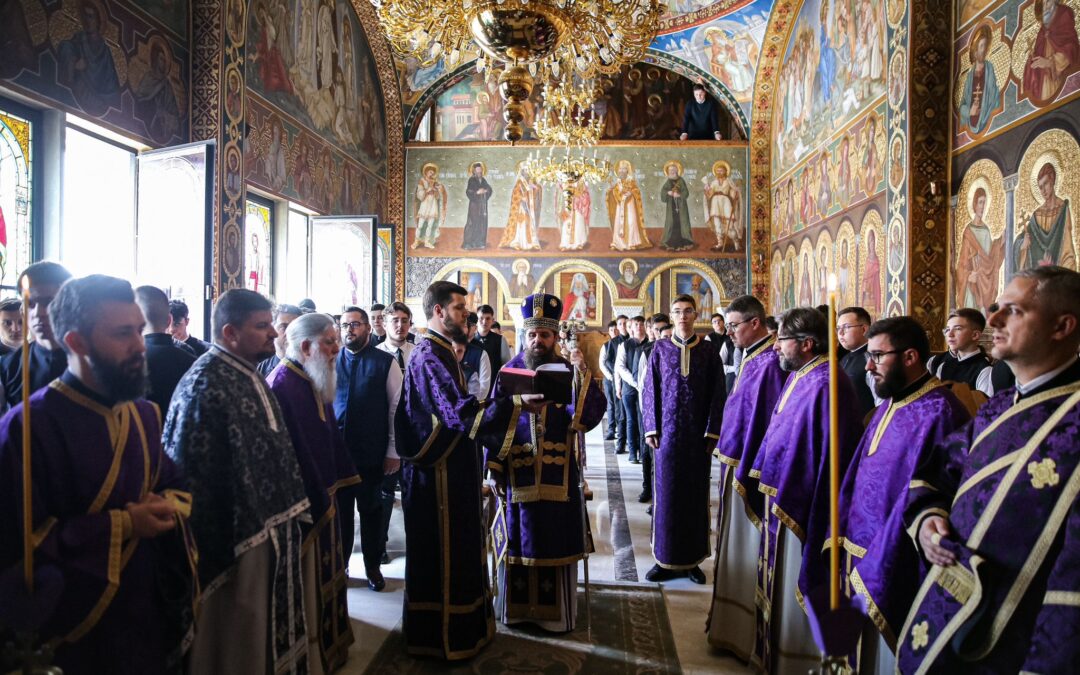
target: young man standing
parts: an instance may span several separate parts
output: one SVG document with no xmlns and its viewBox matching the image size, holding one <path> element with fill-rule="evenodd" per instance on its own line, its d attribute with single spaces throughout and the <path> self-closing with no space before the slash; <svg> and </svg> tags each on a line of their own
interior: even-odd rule
<svg viewBox="0 0 1080 675">
<path fill-rule="evenodd" d="M 695 583 L 704 585 L 706 578 L 699 565 L 710 553 L 709 505 L 711 454 L 719 437 L 726 392 L 723 367 L 715 350 L 708 347 L 693 331 L 697 315 L 695 300 L 684 293 L 672 300 L 670 313 L 675 325 L 671 339 L 656 343 L 650 358 L 643 393 L 643 425 L 647 444 L 654 451 L 653 468 L 654 472 L 653 555 L 656 563 L 646 575 L 648 581 L 661 581 L 685 574 Z"/>
<path fill-rule="evenodd" d="M 986 325 L 986 319 L 977 309 L 961 308 L 950 313 L 944 333 L 948 349 L 947 353 L 930 358 L 927 369 L 941 380 L 967 383 L 973 390 L 978 390 L 989 396 L 993 394 L 990 360 L 978 342 Z"/>
</svg>

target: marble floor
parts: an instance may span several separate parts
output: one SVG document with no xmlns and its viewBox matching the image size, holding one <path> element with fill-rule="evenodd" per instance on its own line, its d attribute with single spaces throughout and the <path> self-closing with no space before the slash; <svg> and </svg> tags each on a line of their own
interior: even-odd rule
<svg viewBox="0 0 1080 675">
<path fill-rule="evenodd" d="M 650 540 L 650 517 L 646 512 L 647 504 L 637 503 L 642 481 L 641 465 L 629 464 L 628 455 L 605 453 L 602 432 L 595 430 L 587 436 L 587 480 L 594 494 L 589 506 L 596 550 L 589 560 L 590 580 L 646 583 L 643 576 L 653 565 Z M 404 584 L 404 531 L 399 503 L 392 518 L 389 548 L 391 563 L 381 568 L 388 584 L 382 593 L 370 592 L 363 578 L 351 579 L 348 598 L 356 641 L 350 651 L 350 659 L 340 673 L 355 675 L 362 674 L 388 635 L 400 623 Z M 737 661 L 713 651 L 707 643 L 704 627 L 711 597 L 712 563 L 707 561 L 701 566 L 709 578 L 707 585 L 699 586 L 684 578 L 662 583 L 665 601 L 682 671 L 689 674 L 738 674 L 752 672 Z M 357 549 L 349 568 L 362 574 L 363 567 L 357 535 Z M 714 490 L 712 498 L 712 521 L 716 518 L 717 498 Z M 714 459 L 713 474 L 714 482 L 720 471 Z"/>
</svg>

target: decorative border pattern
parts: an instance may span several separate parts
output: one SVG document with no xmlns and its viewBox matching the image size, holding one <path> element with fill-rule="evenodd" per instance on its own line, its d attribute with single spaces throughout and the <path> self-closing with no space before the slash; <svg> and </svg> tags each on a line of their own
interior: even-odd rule
<svg viewBox="0 0 1080 675">
<path fill-rule="evenodd" d="M 946 284 L 949 260 L 948 194 L 949 186 L 951 121 L 949 75 L 952 71 L 952 19 L 951 4 L 930 0 L 911 0 L 910 17 L 911 33 L 909 74 L 909 149 L 908 176 L 910 200 L 908 218 L 908 289 L 907 306 L 911 315 L 927 329 L 933 350 L 944 348 L 940 329 L 944 324 L 948 305 Z M 932 181 L 936 188 L 931 194 Z"/>
<path fill-rule="evenodd" d="M 405 209 L 404 140 L 403 106 L 396 65 L 389 44 L 382 31 L 373 5 L 367 0 L 350 0 L 360 20 L 369 46 L 373 54 L 383 96 L 385 121 L 387 130 L 387 163 L 386 176 L 387 198 L 383 220 L 393 224 L 396 244 L 394 278 L 395 298 L 405 298 L 405 274 L 406 240 L 404 228 Z"/>
<path fill-rule="evenodd" d="M 905 140 L 915 135 L 906 133 L 909 128 L 909 98 L 915 81 L 907 51 L 910 40 L 908 9 L 907 0 L 895 0 L 894 5 L 904 6 L 899 22 L 888 21 L 886 62 L 889 66 L 887 70 L 888 105 L 886 115 L 887 142 L 884 157 L 887 191 L 887 217 L 882 225 L 882 235 L 885 239 L 885 268 L 887 272 L 884 290 L 884 304 L 882 308 L 882 317 L 905 315 L 908 284 L 906 272 L 906 256 L 911 247 L 906 245 L 913 229 L 912 222 L 908 219 L 910 200 L 908 192 L 913 182 L 911 178 L 914 155 L 914 147 L 906 147 L 903 175 L 894 183 L 891 160 L 891 149 L 897 141 L 905 148 Z M 894 100 L 892 94 L 893 58 L 908 60 L 903 71 L 906 75 L 902 94 Z M 898 228 L 901 233 L 894 246 L 892 233 Z M 894 255 L 894 248 L 899 249 L 898 255 Z M 924 105 L 931 102 L 919 100 Z"/>
<path fill-rule="evenodd" d="M 215 140 L 220 146 L 221 138 L 222 93 L 221 80 L 223 53 L 223 14 L 222 3 L 212 0 L 195 0 L 192 4 L 192 50 L 190 111 L 191 141 Z M 219 248 L 221 237 L 220 198 L 221 194 L 222 152 L 214 153 L 213 189 L 212 196 L 215 205 L 210 209 L 212 221 L 212 234 L 211 241 L 213 266 L 212 271 L 212 285 L 215 295 L 221 292 L 218 260 L 222 258 Z"/>
<path fill-rule="evenodd" d="M 772 9 L 762 46 L 756 73 L 750 134 L 749 180 L 750 236 L 748 249 L 748 262 L 750 271 L 749 292 L 763 302 L 768 307 L 771 300 L 769 291 L 770 267 L 769 249 L 771 244 L 772 201 L 771 196 L 771 146 L 774 97 L 781 60 L 802 0 L 777 0 Z"/>
</svg>

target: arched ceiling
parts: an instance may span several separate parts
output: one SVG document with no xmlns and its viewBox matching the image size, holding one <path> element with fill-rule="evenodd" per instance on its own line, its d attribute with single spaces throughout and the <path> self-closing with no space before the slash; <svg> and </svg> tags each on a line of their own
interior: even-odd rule
<svg viewBox="0 0 1080 675">
<path fill-rule="evenodd" d="M 661 31 L 648 51 L 645 62 L 657 65 L 694 80 L 701 81 L 742 126 L 745 138 L 750 136 L 755 76 L 774 0 L 666 0 L 668 10 L 662 20 Z M 476 54 L 468 54 L 457 66 L 449 67 L 442 60 L 424 69 L 413 60 L 396 58 L 404 124 L 402 135 L 407 137 L 424 109 L 429 106 L 439 92 L 459 80 L 473 68 Z"/>
</svg>

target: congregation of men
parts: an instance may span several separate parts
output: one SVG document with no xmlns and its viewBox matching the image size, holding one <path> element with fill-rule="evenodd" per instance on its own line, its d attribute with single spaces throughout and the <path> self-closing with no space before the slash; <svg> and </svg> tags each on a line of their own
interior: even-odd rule
<svg viewBox="0 0 1080 675">
<path fill-rule="evenodd" d="M 867 609 L 863 639 L 847 659 L 860 672 L 1069 672 L 1080 659 L 1080 647 L 1068 632 L 1080 622 L 1076 502 L 1080 476 L 1074 440 L 1080 428 L 1080 274 L 1052 265 L 1016 273 L 989 314 L 959 307 L 942 327 L 948 351 L 932 358 L 926 329 L 911 317 L 873 318 L 860 306 L 837 311 L 836 337 L 845 351 L 836 382 L 830 382 L 828 319 L 817 307 L 790 308 L 770 331 L 765 307 L 751 295 L 732 300 L 707 337 L 695 333 L 699 310 L 692 296 L 674 296 L 666 314 L 614 319 L 598 359 L 602 383 L 573 343 L 556 348 L 562 301 L 539 292 L 522 303 L 522 349 L 513 357 L 488 304 L 468 312 L 464 287 L 435 281 L 422 298 L 427 333 L 414 343 L 412 311 L 405 303 L 345 308 L 339 319 L 238 288 L 222 294 L 213 307 L 211 346 L 188 334 L 189 308 L 160 290 L 101 275 L 75 279 L 56 262 L 28 266 L 30 343 L 15 333 L 20 306 L 0 302 L 0 378 L 7 412 L 0 424 L 0 571 L 21 565 L 22 349 L 28 349 L 34 480 L 33 525 L 40 583 L 56 587 L 58 609 L 39 621 L 38 634 L 57 641 L 56 661 L 68 672 L 331 672 L 345 662 L 352 635 L 345 591 L 357 512 L 364 574 L 372 591 L 383 590 L 390 516 L 400 482 L 406 534 L 404 633 L 409 653 L 449 660 L 468 659 L 494 638 L 494 619 L 564 632 L 576 628 L 578 561 L 588 553 L 583 434 L 608 418 L 603 435 L 643 468 L 642 502 L 651 502 L 654 565 L 646 579 L 708 581 L 699 565 L 713 556 L 713 590 L 706 628 L 709 644 L 762 671 L 780 673 L 815 668 L 821 659 L 806 612 L 829 583 L 829 431 L 839 439 L 839 542 L 845 591 Z M 499 370 L 559 363 L 572 372 L 572 403 L 555 407 L 538 395 L 514 395 L 499 381 Z M 493 605 L 481 504 L 486 470 L 506 515 L 507 551 Z M 712 456 L 719 458 L 720 515 L 708 521 Z M 839 428 L 830 429 L 829 390 L 838 392 Z M 556 593 L 535 598 L 535 589 L 551 585 Z"/>
</svg>

